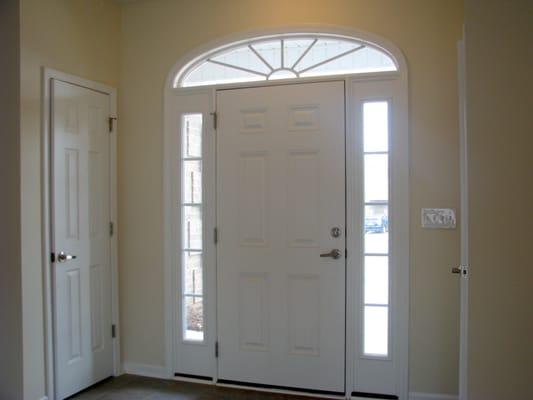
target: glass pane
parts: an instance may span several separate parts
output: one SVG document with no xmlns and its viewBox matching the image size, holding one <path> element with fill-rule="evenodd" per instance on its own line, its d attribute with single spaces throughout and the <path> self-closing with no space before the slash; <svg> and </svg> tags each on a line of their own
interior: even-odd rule
<svg viewBox="0 0 533 400">
<path fill-rule="evenodd" d="M 298 64 L 296 67 L 296 71 L 301 71 L 318 63 L 320 63 L 345 52 L 353 49 L 359 46 L 359 44 L 354 42 L 335 39 L 319 39 L 305 56 Z"/>
<path fill-rule="evenodd" d="M 275 40 L 269 41 L 256 43 L 252 45 L 255 50 L 268 62 L 273 69 L 281 68 L 281 40 Z"/>
<path fill-rule="evenodd" d="M 202 145 L 202 114 L 189 114 L 183 116 L 182 123 L 182 158 L 201 157 Z"/>
<path fill-rule="evenodd" d="M 394 71 L 397 69 L 390 57 L 381 52 L 371 48 L 366 47 L 356 51 L 307 71 L 301 74 L 302 77 L 329 75 L 360 73 L 371 72 Z"/>
<path fill-rule="evenodd" d="M 365 202 L 384 202 L 388 201 L 388 190 L 389 186 L 388 175 L 388 154 L 368 154 L 364 156 L 364 178 Z"/>
<path fill-rule="evenodd" d="M 227 64 L 238 66 L 244 68 L 266 74 L 270 73 L 271 70 L 266 66 L 248 46 L 240 47 L 220 55 L 211 58 L 213 60 Z"/>
<path fill-rule="evenodd" d="M 186 87 L 195 86 L 221 84 L 235 82 L 233 83 L 240 82 L 259 81 L 267 79 L 266 77 L 248 72 L 216 64 L 206 61 L 190 72 L 185 78 L 182 86 Z"/>
<path fill-rule="evenodd" d="M 183 259 L 184 269 L 184 294 L 190 294 L 201 295 L 203 292 L 202 259 L 202 252 L 189 252 L 185 251 Z"/>
<path fill-rule="evenodd" d="M 183 247 L 186 249 L 202 249 L 202 208 L 199 206 L 183 206 Z"/>
<path fill-rule="evenodd" d="M 198 160 L 184 160 L 183 163 L 183 203 L 196 203 L 198 204 L 202 202 L 202 161 Z"/>
<path fill-rule="evenodd" d="M 292 68 L 294 64 L 301 56 L 309 46 L 313 43 L 314 39 L 290 39 L 284 41 L 284 63 L 286 68 Z"/>
<path fill-rule="evenodd" d="M 388 261 L 388 257 L 378 256 L 365 256 L 364 283 L 364 300 L 366 304 L 379 304 L 388 305 L 389 278 L 388 275 L 389 268 Z"/>
<path fill-rule="evenodd" d="M 184 296 L 184 303 L 184 339 L 194 341 L 204 341 L 204 322 L 203 299 L 202 297 L 198 297 Z"/>
<path fill-rule="evenodd" d="M 384 306 L 365 306 L 364 311 L 364 340 L 363 351 L 365 355 L 388 356 L 388 307 Z"/>
<path fill-rule="evenodd" d="M 364 152 L 388 151 L 388 102 L 382 101 L 384 102 L 368 102 L 363 104 L 363 121 L 364 143 Z"/>
<path fill-rule="evenodd" d="M 365 209 L 364 230 L 365 254 L 388 254 L 388 247 L 389 237 L 388 232 L 389 228 L 388 209 L 388 205 L 366 205 Z"/>
<path fill-rule="evenodd" d="M 272 73 L 269 77 L 270 80 L 295 78 L 297 77 L 295 73 L 289 70 L 284 69 L 282 70 L 278 70 Z"/>
</svg>

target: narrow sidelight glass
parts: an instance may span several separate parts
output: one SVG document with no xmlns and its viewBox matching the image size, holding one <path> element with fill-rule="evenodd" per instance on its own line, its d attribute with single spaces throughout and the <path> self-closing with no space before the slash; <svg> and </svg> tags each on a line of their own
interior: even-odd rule
<svg viewBox="0 0 533 400">
<path fill-rule="evenodd" d="M 389 278 L 390 274 L 389 235 L 390 211 L 389 202 L 389 163 L 390 159 L 389 150 L 389 101 L 368 101 L 362 103 L 362 115 L 364 166 L 364 252 L 363 283 L 364 287 L 363 306 L 362 353 L 365 357 L 382 358 L 389 357 L 389 293 L 390 289 Z"/>
<path fill-rule="evenodd" d="M 181 276 L 182 285 L 181 289 L 182 303 L 182 337 L 184 341 L 203 342 L 205 334 L 203 288 L 204 284 L 203 275 L 203 199 L 202 146 L 203 118 L 202 114 L 184 114 L 182 118 L 181 147 L 181 222 L 181 263 L 182 267 Z"/>
</svg>

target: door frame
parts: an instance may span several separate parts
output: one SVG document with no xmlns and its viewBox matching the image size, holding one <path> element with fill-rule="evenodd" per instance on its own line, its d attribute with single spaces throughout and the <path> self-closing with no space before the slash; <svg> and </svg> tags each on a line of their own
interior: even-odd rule
<svg viewBox="0 0 533 400">
<path fill-rule="evenodd" d="M 42 189 L 41 194 L 42 260 L 43 282 L 43 316 L 45 343 L 45 377 L 46 395 L 48 400 L 56 400 L 54 356 L 55 350 L 53 335 L 53 285 L 51 272 L 52 266 L 50 257 L 51 251 L 51 185 L 52 181 L 50 164 L 51 160 L 51 124 L 52 101 L 51 84 L 53 79 L 103 93 L 109 96 L 110 104 L 109 115 L 113 120 L 112 129 L 109 135 L 109 146 L 110 168 L 109 172 L 110 184 L 109 198 L 110 206 L 110 218 L 113 223 L 113 233 L 110 237 L 110 250 L 112 323 L 115 327 L 115 336 L 113 340 L 113 371 L 115 376 L 120 375 L 121 371 L 120 356 L 120 335 L 118 285 L 118 256 L 117 201 L 117 92 L 115 88 L 53 69 L 43 67 L 41 71 L 42 83 L 42 90 L 41 107 L 42 111 L 41 126 L 41 171 Z"/>
<path fill-rule="evenodd" d="M 408 78 L 407 63 L 400 49 L 390 42 L 373 34 L 350 28 L 325 25 L 305 25 L 248 31 L 230 35 L 203 45 L 181 58 L 170 71 L 164 89 L 164 109 L 163 118 L 164 134 L 163 181 L 164 209 L 165 336 L 165 364 L 157 376 L 185 380 L 189 380 L 195 376 L 184 374 L 174 377 L 177 350 L 182 344 L 180 338 L 178 314 L 180 310 L 175 300 L 180 286 L 181 263 L 176 255 L 180 237 L 179 216 L 175 206 L 179 201 L 179 146 L 180 124 L 178 116 L 187 113 L 202 113 L 204 120 L 203 132 L 204 148 L 204 190 L 216 196 L 216 182 L 212 172 L 207 167 L 215 165 L 216 156 L 215 149 L 216 132 L 214 120 L 210 115 L 216 112 L 215 101 L 217 89 L 232 89 L 344 80 L 345 85 L 347 212 L 347 230 L 353 231 L 354 221 L 362 220 L 360 193 L 362 183 L 356 169 L 361 167 L 363 156 L 354 106 L 357 101 L 381 98 L 393 98 L 396 110 L 391 127 L 397 135 L 390 157 L 391 185 L 391 211 L 397 219 L 395 224 L 391 226 L 391 268 L 396 268 L 395 287 L 391 288 L 391 309 L 397 318 L 390 321 L 396 330 L 389 343 L 397 363 L 394 374 L 394 383 L 401 400 L 408 400 L 408 378 L 410 234 L 410 221 Z M 398 71 L 310 78 L 191 87 L 174 87 L 175 77 L 184 68 L 207 51 L 227 44 L 265 35 L 283 34 L 293 32 L 310 32 L 336 34 L 364 40 L 380 46 L 393 55 L 398 64 Z M 361 261 L 358 257 L 347 257 L 346 302 L 346 357 L 345 368 L 346 398 L 357 398 L 351 395 L 355 384 L 355 371 L 356 361 L 362 358 L 358 350 L 356 317 L 354 313 L 359 301 L 353 291 L 360 281 Z M 216 300 L 212 305 L 210 299 L 216 298 L 216 262 L 205 262 L 205 301 L 207 333 L 206 343 L 190 345 L 209 348 L 209 372 L 196 382 L 217 384 L 217 363 L 212 348 L 216 334 Z M 204 251 L 210 260 L 214 260 L 213 230 L 215 226 L 216 202 L 207 200 L 204 221 Z M 360 98 L 356 97 L 354 88 L 362 88 L 366 84 L 374 84 L 379 88 L 377 95 Z M 362 242 L 359 238 L 348 238 L 347 248 L 349 254 L 359 254 Z"/>
</svg>

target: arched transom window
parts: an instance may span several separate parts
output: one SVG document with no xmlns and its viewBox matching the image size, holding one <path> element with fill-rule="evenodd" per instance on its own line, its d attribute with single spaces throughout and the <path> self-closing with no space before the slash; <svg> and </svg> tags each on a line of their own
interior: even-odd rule
<svg viewBox="0 0 533 400">
<path fill-rule="evenodd" d="M 397 71 L 398 67 L 392 56 L 384 50 L 372 44 L 348 38 L 331 35 L 286 35 L 274 37 L 255 39 L 218 49 L 205 54 L 178 74 L 174 87 L 188 87 L 281 79 L 294 79 L 298 78 L 389 71 Z"/>
</svg>

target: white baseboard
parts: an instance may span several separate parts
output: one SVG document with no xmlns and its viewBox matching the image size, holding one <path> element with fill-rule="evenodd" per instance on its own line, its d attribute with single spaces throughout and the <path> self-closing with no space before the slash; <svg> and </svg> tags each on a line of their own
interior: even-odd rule
<svg viewBox="0 0 533 400">
<path fill-rule="evenodd" d="M 123 372 L 129 374 L 137 375 L 156 378 L 167 379 L 171 378 L 168 375 L 164 366 L 153 365 L 136 363 L 129 363 L 127 362 L 123 364 Z"/>
<path fill-rule="evenodd" d="M 458 395 L 445 394 L 427 393 L 414 392 L 410 392 L 409 395 L 409 400 L 458 400 Z"/>
</svg>

